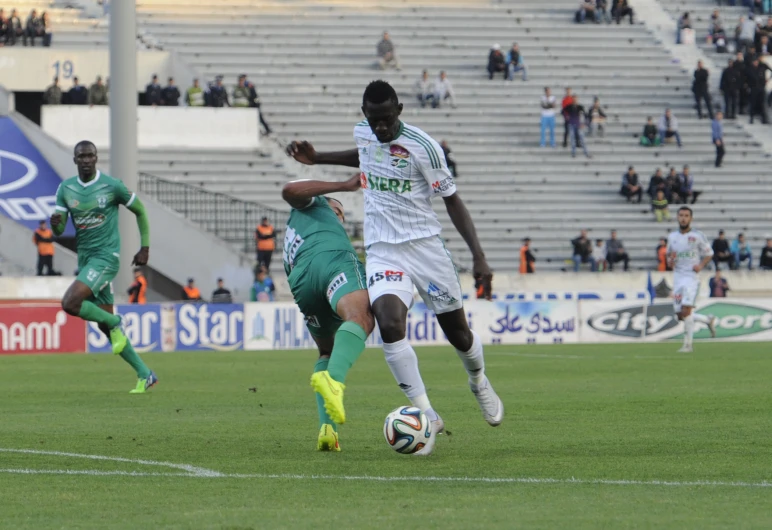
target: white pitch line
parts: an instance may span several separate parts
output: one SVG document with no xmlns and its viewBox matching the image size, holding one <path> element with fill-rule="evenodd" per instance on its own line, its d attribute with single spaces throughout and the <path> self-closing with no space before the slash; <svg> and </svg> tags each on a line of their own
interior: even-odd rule
<svg viewBox="0 0 772 530">
<path fill-rule="evenodd" d="M 43 475 L 76 475 L 99 476 L 122 476 L 145 477 L 149 476 L 158 477 L 208 477 L 210 476 L 184 473 L 164 473 L 154 472 L 122 471 L 117 470 L 113 471 L 97 470 L 58 470 L 11 468 L 0 469 L 0 474 Z"/>
</svg>

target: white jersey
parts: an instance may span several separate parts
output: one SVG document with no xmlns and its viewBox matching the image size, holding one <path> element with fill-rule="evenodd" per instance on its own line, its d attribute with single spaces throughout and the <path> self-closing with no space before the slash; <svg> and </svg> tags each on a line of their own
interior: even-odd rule
<svg viewBox="0 0 772 530">
<path fill-rule="evenodd" d="M 682 280 L 689 280 L 698 281 L 698 274 L 693 269 L 695 265 L 699 264 L 705 257 L 713 256 L 713 250 L 707 239 L 703 233 L 692 228 L 689 232 L 685 233 L 678 231 L 671 232 L 668 237 L 667 252 L 669 256 L 674 251 L 676 254 L 674 269 L 675 282 Z"/>
<path fill-rule="evenodd" d="M 366 247 L 380 242 L 394 244 L 435 236 L 441 233 L 441 225 L 431 205 L 431 199 L 435 196 L 449 197 L 457 191 L 446 161 L 443 150 L 435 140 L 418 128 L 402 123 L 398 135 L 390 143 L 380 143 L 365 119 L 354 127 L 354 137 L 359 153 L 361 176 L 365 202 L 364 241 Z"/>
</svg>

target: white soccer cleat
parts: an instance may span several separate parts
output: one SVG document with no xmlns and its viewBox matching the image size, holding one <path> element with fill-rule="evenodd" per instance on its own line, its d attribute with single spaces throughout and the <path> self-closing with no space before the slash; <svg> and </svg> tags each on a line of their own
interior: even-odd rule
<svg viewBox="0 0 772 530">
<path fill-rule="evenodd" d="M 475 385 L 470 380 L 470 388 L 477 400 L 485 420 L 492 426 L 497 426 L 503 421 L 504 409 L 502 402 L 493 389 L 489 381 L 486 377 L 481 385 Z"/>
<path fill-rule="evenodd" d="M 440 434 L 444 432 L 444 422 L 440 416 L 438 419 L 431 422 L 432 426 L 432 430 L 431 435 L 425 446 L 421 449 L 413 454 L 416 456 L 428 456 L 432 454 L 437 438 Z"/>
<path fill-rule="evenodd" d="M 711 336 L 711 338 L 716 338 L 716 327 L 718 320 L 716 316 L 710 315 L 709 314 L 710 320 L 708 326 Z"/>
<path fill-rule="evenodd" d="M 684 345 L 676 352 L 679 353 L 691 353 L 694 351 L 693 350 L 692 346 L 688 346 Z"/>
</svg>

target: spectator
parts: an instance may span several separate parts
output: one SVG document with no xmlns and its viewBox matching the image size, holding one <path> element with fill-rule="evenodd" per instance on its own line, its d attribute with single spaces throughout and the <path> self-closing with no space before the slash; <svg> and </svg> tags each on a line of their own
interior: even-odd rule
<svg viewBox="0 0 772 530">
<path fill-rule="evenodd" d="M 680 195 L 681 182 L 680 177 L 674 167 L 671 167 L 668 175 L 665 180 L 666 184 L 665 192 L 668 197 L 669 202 L 674 203 L 683 203 L 682 199 Z"/>
<path fill-rule="evenodd" d="M 238 78 L 238 83 L 236 87 L 233 88 L 232 95 L 232 107 L 237 108 L 245 108 L 249 106 L 249 90 L 246 84 L 246 79 L 243 75 Z"/>
<path fill-rule="evenodd" d="M 770 55 L 771 49 L 768 37 L 765 35 L 760 38 L 759 46 L 756 49 L 757 55 L 762 57 Z"/>
<path fill-rule="evenodd" d="M 703 117 L 701 101 L 704 100 L 707 108 L 708 114 L 711 120 L 713 119 L 713 110 L 708 85 L 709 71 L 705 69 L 702 61 L 701 60 L 697 62 L 697 68 L 694 73 L 693 78 L 692 90 L 695 99 L 698 115 L 701 120 Z"/>
<path fill-rule="evenodd" d="M 617 239 L 617 234 L 616 230 L 611 230 L 609 239 L 606 244 L 607 252 L 607 258 L 609 265 L 609 271 L 613 270 L 614 265 L 619 262 L 623 262 L 625 271 L 629 271 L 629 257 L 625 249 L 621 240 Z"/>
<path fill-rule="evenodd" d="M 607 24 L 610 24 L 612 20 L 608 9 L 608 0 L 596 0 L 596 11 L 600 14 L 598 18 L 602 18 Z"/>
<path fill-rule="evenodd" d="M 258 265 L 264 267 L 266 271 L 270 271 L 270 266 L 273 253 L 275 249 L 276 233 L 274 228 L 267 217 L 263 217 L 260 224 L 256 227 L 256 237 L 257 259 Z"/>
<path fill-rule="evenodd" d="M 737 51 L 744 52 L 748 47 L 753 46 L 755 39 L 755 34 L 757 27 L 755 20 L 754 22 L 753 14 L 749 14 L 749 17 L 740 17 L 739 23 L 736 31 L 737 37 Z"/>
<path fill-rule="evenodd" d="M 599 138 L 604 136 L 604 128 L 606 121 L 606 115 L 602 108 L 598 97 L 595 97 L 591 108 L 589 109 L 587 117 L 588 132 L 588 136 L 593 136 L 596 128 L 597 129 Z"/>
<path fill-rule="evenodd" d="M 53 258 L 55 251 L 53 240 L 53 232 L 48 228 L 46 220 L 40 220 L 38 229 L 34 232 L 33 240 L 37 248 L 38 259 L 37 262 L 37 276 L 43 276 L 43 269 L 47 269 L 46 276 L 52 276 L 57 275 L 53 268 Z"/>
<path fill-rule="evenodd" d="M 631 25 L 634 24 L 634 14 L 633 10 L 629 5 L 627 0 L 614 0 L 613 6 L 611 11 L 612 15 L 615 19 L 616 23 L 619 25 L 623 17 L 629 16 L 629 21 Z"/>
<path fill-rule="evenodd" d="M 652 200 L 656 198 L 658 191 L 662 191 L 667 199 L 666 186 L 666 181 L 664 177 L 660 168 L 657 168 L 655 172 L 651 177 L 648 186 L 647 193 Z"/>
<path fill-rule="evenodd" d="M 142 305 L 146 304 L 147 281 L 140 267 L 136 267 L 133 269 L 134 281 L 129 288 L 127 292 L 129 296 L 129 303 Z"/>
<path fill-rule="evenodd" d="M 691 30 L 692 28 L 691 21 L 689 17 L 689 13 L 685 12 L 678 20 L 677 25 L 676 44 L 682 44 L 682 35 L 684 30 Z"/>
<path fill-rule="evenodd" d="M 640 140 L 640 145 L 648 147 L 655 146 L 659 146 L 661 142 L 658 135 L 658 131 L 657 127 L 653 124 L 653 119 L 650 115 L 647 119 L 647 122 L 643 129 L 643 131 Z"/>
<path fill-rule="evenodd" d="M 748 260 L 748 270 L 752 270 L 752 250 L 750 244 L 746 242 L 745 238 L 743 233 L 739 233 L 737 239 L 732 242 L 730 248 L 734 261 L 735 267 L 739 269 L 744 261 Z"/>
<path fill-rule="evenodd" d="M 193 302 L 203 301 L 199 289 L 195 285 L 195 280 L 189 277 L 187 285 L 183 287 L 181 295 L 182 300 L 187 301 L 195 301 Z"/>
<path fill-rule="evenodd" d="M 772 270 L 772 238 L 767 238 L 766 242 L 766 246 L 762 248 L 759 265 L 759 268 L 763 270 Z"/>
<path fill-rule="evenodd" d="M 202 107 L 206 105 L 204 92 L 199 85 L 199 81 L 197 78 L 193 80 L 193 85 L 187 89 L 185 99 L 187 105 L 191 107 Z"/>
<path fill-rule="evenodd" d="M 62 102 L 62 92 L 59 86 L 59 82 L 58 77 L 55 77 L 52 84 L 46 90 L 44 94 L 44 105 L 60 105 Z"/>
<path fill-rule="evenodd" d="M 32 9 L 26 21 L 23 42 L 25 47 L 29 38 L 30 45 L 34 47 L 36 38 L 44 36 L 45 32 L 42 24 L 42 20 L 38 17 L 36 9 Z"/>
<path fill-rule="evenodd" d="M 682 146 L 681 139 L 678 129 L 678 120 L 672 113 L 671 109 L 667 108 L 665 111 L 664 115 L 660 118 L 658 126 L 660 139 L 663 144 L 669 139 L 675 137 L 679 149 Z"/>
<path fill-rule="evenodd" d="M 88 103 L 90 106 L 99 105 L 108 105 L 107 94 L 107 87 L 103 84 L 101 76 L 97 76 L 95 83 L 92 84 L 88 92 Z"/>
<path fill-rule="evenodd" d="M 732 113 L 735 119 L 737 114 L 744 115 L 748 104 L 749 88 L 747 71 L 747 67 L 742 53 L 738 52 L 735 59 L 733 66 L 736 75 L 738 91 L 737 113 Z"/>
<path fill-rule="evenodd" d="M 633 166 L 630 166 L 625 174 L 623 174 L 620 194 L 626 198 L 627 202 L 631 202 L 633 197 L 637 197 L 636 203 L 640 203 L 642 198 L 643 191 L 639 179 L 638 175 L 635 171 Z"/>
<path fill-rule="evenodd" d="M 710 298 L 722 298 L 727 296 L 726 294 L 730 289 L 727 280 L 723 278 L 719 269 L 716 269 L 715 274 L 709 281 Z"/>
<path fill-rule="evenodd" d="M 723 115 L 722 111 L 717 111 L 716 116 L 712 123 L 712 141 L 716 148 L 716 154 L 715 167 L 717 168 L 721 167 L 724 155 L 725 155 L 725 150 L 723 138 L 723 125 L 722 121 Z"/>
<path fill-rule="evenodd" d="M 261 124 L 266 135 L 272 134 L 272 130 L 265 120 L 265 114 L 262 112 L 260 99 L 257 93 L 255 85 L 247 79 L 245 74 L 242 74 L 245 80 L 245 84 L 249 90 L 250 103 L 249 107 L 258 109 L 258 115 L 260 123 Z"/>
<path fill-rule="evenodd" d="M 161 95 L 162 91 L 160 84 L 158 82 L 158 76 L 154 74 L 150 83 L 146 86 L 145 97 L 145 105 L 158 106 L 162 104 L 162 99 Z"/>
<path fill-rule="evenodd" d="M 12 9 L 11 13 L 7 21 L 7 30 L 6 44 L 11 46 L 15 45 L 20 36 L 24 41 L 24 29 L 16 9 Z"/>
<path fill-rule="evenodd" d="M 444 153 L 447 165 L 450 172 L 454 179 L 458 178 L 457 169 L 455 158 L 446 140 L 442 140 L 440 145 Z"/>
<path fill-rule="evenodd" d="M 566 109 L 569 120 L 569 133 L 571 144 L 571 156 L 575 158 L 577 144 L 581 144 L 584 153 L 587 158 L 592 158 L 588 150 L 582 129 L 586 120 L 587 114 L 583 106 L 579 104 L 578 97 L 574 96 L 572 102 Z"/>
<path fill-rule="evenodd" d="M 551 89 L 548 87 L 544 87 L 544 94 L 541 98 L 540 147 L 546 147 L 546 131 L 549 130 L 550 140 L 550 145 L 552 148 L 556 147 L 555 138 L 555 120 L 556 98 L 551 93 Z"/>
<path fill-rule="evenodd" d="M 178 88 L 174 83 L 174 79 L 171 77 L 169 77 L 167 86 L 162 89 L 161 96 L 161 101 L 164 106 L 179 106 L 180 92 Z"/>
<path fill-rule="evenodd" d="M 519 272 L 522 274 L 535 273 L 535 258 L 530 250 L 530 238 L 525 238 L 523 241 L 523 245 L 521 246 L 519 255 L 520 263 Z"/>
<path fill-rule="evenodd" d="M 668 206 L 668 202 L 666 198 L 663 190 L 658 190 L 656 196 L 652 201 L 652 205 L 655 215 L 656 222 L 669 221 L 671 218 Z"/>
<path fill-rule="evenodd" d="M 251 289 L 250 297 L 250 301 L 254 302 L 258 301 L 261 302 L 274 301 L 275 294 L 275 286 L 273 280 L 269 277 L 266 268 L 259 266 L 256 271 L 255 280 Z"/>
<path fill-rule="evenodd" d="M 0 47 L 3 47 L 5 45 L 8 34 L 8 28 L 4 10 L 1 6 L 0 8 Z"/>
<path fill-rule="evenodd" d="M 565 90 L 565 95 L 562 100 L 561 107 L 561 113 L 564 119 L 564 127 L 563 148 L 567 147 L 568 138 L 569 134 L 569 118 L 567 108 L 572 104 L 574 99 L 571 88 L 567 87 Z"/>
<path fill-rule="evenodd" d="M 43 47 L 50 47 L 52 42 L 52 25 L 50 21 L 50 17 L 47 12 L 43 12 L 41 16 L 41 23 L 43 31 Z"/>
<path fill-rule="evenodd" d="M 209 106 L 219 108 L 227 106 L 230 107 L 230 103 L 226 89 L 223 85 L 222 80 L 222 76 L 217 76 L 215 79 L 215 83 L 209 87 Z"/>
<path fill-rule="evenodd" d="M 728 50 L 726 33 L 721 24 L 715 24 L 711 31 L 710 36 L 715 48 L 716 53 L 721 53 L 719 54 L 727 53 Z"/>
<path fill-rule="evenodd" d="M 393 67 L 398 70 L 400 70 L 400 66 L 393 43 L 390 38 L 389 34 L 386 30 L 383 34 L 382 39 L 377 45 L 377 49 L 378 63 L 381 70 L 384 70 L 388 67 Z"/>
<path fill-rule="evenodd" d="M 708 27 L 707 28 L 709 33 L 713 33 L 712 32 L 716 25 L 723 25 L 723 21 L 721 18 L 719 9 L 714 9 L 709 19 Z"/>
<path fill-rule="evenodd" d="M 515 73 L 522 71 L 522 80 L 527 81 L 527 70 L 517 43 L 513 43 L 512 47 L 508 53 L 506 59 L 506 60 L 508 70 L 507 79 L 513 82 Z"/>
<path fill-rule="evenodd" d="M 582 0 L 579 5 L 579 9 L 576 14 L 576 18 L 577 22 L 582 23 L 584 22 L 588 14 L 592 16 L 595 23 L 599 23 L 600 21 L 601 14 L 596 5 L 595 0 Z"/>
<path fill-rule="evenodd" d="M 607 251 L 605 243 L 602 239 L 596 239 L 595 246 L 592 247 L 593 271 L 601 272 L 608 270 Z"/>
<path fill-rule="evenodd" d="M 88 91 L 83 85 L 79 85 L 79 81 L 77 77 L 73 77 L 73 85 L 68 92 L 68 104 L 73 105 L 86 105 L 88 100 Z"/>
<path fill-rule="evenodd" d="M 768 124 L 769 122 L 767 111 L 766 87 L 767 77 L 767 71 L 772 71 L 764 62 L 761 62 L 757 56 L 752 59 L 752 61 L 747 71 L 747 80 L 750 90 L 749 112 L 750 118 L 750 122 L 752 125 L 755 115 L 759 115 L 763 124 Z"/>
<path fill-rule="evenodd" d="M 668 271 L 672 269 L 668 266 L 667 251 L 667 239 L 663 237 L 659 238 L 659 243 L 656 250 L 658 264 L 657 271 L 662 272 Z"/>
<path fill-rule="evenodd" d="M 432 108 L 438 108 L 448 98 L 452 107 L 456 108 L 456 102 L 453 88 L 451 83 L 447 76 L 445 71 L 440 71 L 439 77 L 434 86 L 434 95 L 432 103 Z"/>
<path fill-rule="evenodd" d="M 500 45 L 497 43 L 492 46 L 489 55 L 487 69 L 489 75 L 489 79 L 492 80 L 496 72 L 503 72 L 504 78 L 506 80 L 508 75 L 508 71 L 505 58 L 500 49 Z"/>
<path fill-rule="evenodd" d="M 727 68 L 722 72 L 720 83 L 720 89 L 724 96 L 724 107 L 727 119 L 735 119 L 737 114 L 737 107 L 740 83 L 737 71 L 734 67 L 734 59 L 729 59 Z"/>
<path fill-rule="evenodd" d="M 230 291 L 224 287 L 224 283 L 222 278 L 217 278 L 217 288 L 213 291 L 211 300 L 213 304 L 232 304 L 233 302 L 232 296 Z"/>
<path fill-rule="evenodd" d="M 595 262 L 592 256 L 592 243 L 587 237 L 587 230 L 583 229 L 580 234 L 580 236 L 572 240 L 571 242 L 573 246 L 573 253 L 572 257 L 574 264 L 574 271 L 578 272 L 582 263 L 589 263 L 593 271 L 595 267 Z"/>
<path fill-rule="evenodd" d="M 719 230 L 718 238 L 713 241 L 712 246 L 714 254 L 713 259 L 716 269 L 720 269 L 720 262 L 726 262 L 731 270 L 735 268 L 733 253 L 730 252 L 730 244 L 726 239 L 724 230 Z"/>
<path fill-rule="evenodd" d="M 430 104 L 434 97 L 434 90 L 432 81 L 429 78 L 428 70 L 423 70 L 420 78 L 415 82 L 415 89 L 417 97 L 422 108 L 425 108 L 427 104 Z"/>
<path fill-rule="evenodd" d="M 691 204 L 694 204 L 701 193 L 701 191 L 697 191 L 693 189 L 694 181 L 694 177 L 691 175 L 689 166 L 685 165 L 681 174 L 679 177 L 680 187 L 678 194 L 684 204 L 688 204 L 691 198 Z"/>
</svg>

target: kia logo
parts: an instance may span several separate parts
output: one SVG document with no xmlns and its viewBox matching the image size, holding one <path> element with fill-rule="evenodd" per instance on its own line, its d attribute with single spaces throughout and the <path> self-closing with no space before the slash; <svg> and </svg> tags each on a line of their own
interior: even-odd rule
<svg viewBox="0 0 772 530">
<path fill-rule="evenodd" d="M 34 181 L 38 174 L 38 168 L 32 161 L 20 155 L 8 151 L 0 150 L 0 194 L 11 192 L 24 187 Z"/>
</svg>

